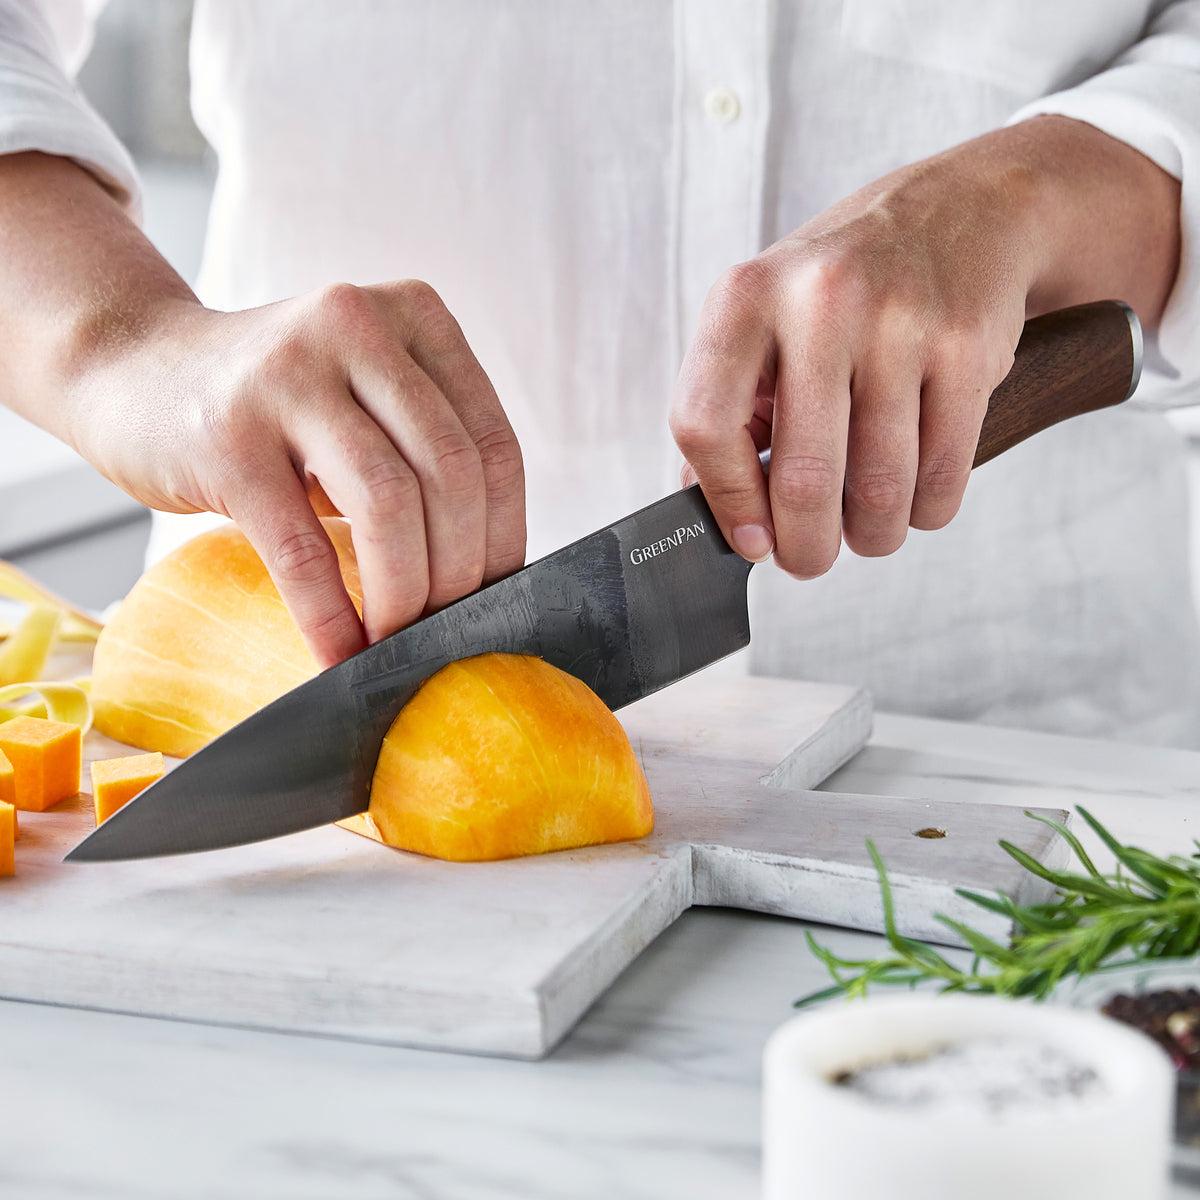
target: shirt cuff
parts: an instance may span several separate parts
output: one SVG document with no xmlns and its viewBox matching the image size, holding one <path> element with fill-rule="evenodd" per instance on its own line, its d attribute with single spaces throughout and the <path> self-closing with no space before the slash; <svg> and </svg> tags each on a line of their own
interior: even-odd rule
<svg viewBox="0 0 1200 1200">
<path fill-rule="evenodd" d="M 1133 404 L 1161 408 L 1200 403 L 1200 73 L 1187 67 L 1160 63 L 1123 65 L 1112 68 L 1074 88 L 1039 99 L 1016 112 L 1007 123 L 1012 124 L 1040 115 L 1058 115 L 1081 120 L 1138 150 L 1181 182 L 1181 250 L 1179 271 L 1158 330 L 1146 336 L 1145 370 Z"/>
</svg>

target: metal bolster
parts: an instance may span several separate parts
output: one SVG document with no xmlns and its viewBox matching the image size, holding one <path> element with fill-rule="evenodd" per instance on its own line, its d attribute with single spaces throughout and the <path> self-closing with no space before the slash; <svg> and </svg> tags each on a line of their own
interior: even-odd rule
<svg viewBox="0 0 1200 1200">
<path fill-rule="evenodd" d="M 1133 355 L 1133 360 L 1130 387 L 1123 400 L 1127 400 L 1132 397 L 1139 383 L 1143 364 L 1144 341 L 1141 324 L 1135 312 L 1131 306 L 1123 302 L 1118 302 L 1125 313 L 1130 327 Z"/>
</svg>

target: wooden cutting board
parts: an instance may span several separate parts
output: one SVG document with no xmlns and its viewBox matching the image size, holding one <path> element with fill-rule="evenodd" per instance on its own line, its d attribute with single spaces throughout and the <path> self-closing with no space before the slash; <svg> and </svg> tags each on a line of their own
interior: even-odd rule
<svg viewBox="0 0 1200 1200">
<path fill-rule="evenodd" d="M 731 906 L 873 930 L 881 928 L 878 884 L 863 842 L 873 837 L 889 866 L 906 933 L 948 941 L 933 912 L 964 916 L 983 928 L 985 914 L 955 896 L 954 888 L 1006 889 L 1026 898 L 1036 881 L 998 849 L 1004 836 L 1042 858 L 1054 849 L 1052 832 L 1013 809 L 807 792 L 848 759 L 870 736 L 871 704 L 862 691 L 772 679 L 707 677 L 702 672 L 620 713 L 645 766 L 656 807 L 657 831 L 644 841 L 489 864 L 450 864 L 399 852 L 333 826 L 234 850 L 131 863 L 63 864 L 60 859 L 91 827 L 90 796 L 82 795 L 45 814 L 22 814 L 16 877 L 0 880 L 0 994 L 8 998 L 533 1059 L 546 1054 L 643 948 L 692 904 Z M 93 733 L 85 746 L 88 760 L 129 751 Z M 929 828 L 945 830 L 944 838 L 913 836 Z"/>
</svg>

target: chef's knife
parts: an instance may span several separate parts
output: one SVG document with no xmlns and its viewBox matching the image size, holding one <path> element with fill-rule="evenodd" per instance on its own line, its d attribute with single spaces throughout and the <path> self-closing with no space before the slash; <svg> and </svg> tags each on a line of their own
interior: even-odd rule
<svg viewBox="0 0 1200 1200">
<path fill-rule="evenodd" d="M 370 782 L 382 740 L 393 719 L 424 679 L 453 660 L 489 650 L 539 655 L 589 684 L 612 710 L 639 699 L 749 644 L 746 584 L 751 565 L 726 545 L 697 485 L 666 497 L 377 643 L 281 697 L 202 749 L 109 818 L 67 856 L 72 861 L 128 859 L 229 847 L 323 825 L 367 810 Z M 1116 302 L 1101 302 L 1050 314 L 1027 322 L 1011 372 L 991 396 L 974 461 L 977 466 L 1058 420 L 1120 402 L 1132 394 L 1141 370 L 1141 333 L 1133 310 Z"/>
</svg>

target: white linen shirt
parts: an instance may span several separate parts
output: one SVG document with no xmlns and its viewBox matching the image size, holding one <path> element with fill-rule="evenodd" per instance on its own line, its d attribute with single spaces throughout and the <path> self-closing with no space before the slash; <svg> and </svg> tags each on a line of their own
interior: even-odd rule
<svg viewBox="0 0 1200 1200">
<path fill-rule="evenodd" d="M 1200 2 L 1192 0 L 398 0 L 197 0 L 191 47 L 193 113 L 220 160 L 199 295 L 219 309 L 258 305 L 332 282 L 422 277 L 440 292 L 497 387 L 526 454 L 531 557 L 588 532 L 677 486 L 678 461 L 665 422 L 671 385 L 706 292 L 718 275 L 878 175 L 1002 124 L 1044 111 L 1076 116 L 1130 142 L 1183 181 L 1184 263 L 1137 399 L 1130 406 L 1070 421 L 1011 451 L 973 476 L 961 513 L 944 532 L 912 532 L 901 551 L 883 560 L 842 556 L 822 580 L 798 584 L 770 566 L 752 572 L 752 669 L 867 685 L 886 709 L 1188 745 L 1200 745 L 1200 647 L 1187 573 L 1186 486 L 1180 441 L 1154 409 L 1196 399 L 1200 366 Z M 0 0 L 0 153 L 34 147 L 72 156 L 132 205 L 138 188 L 126 156 L 69 83 L 87 39 L 88 2 L 60 0 L 42 14 L 34 0 Z M 196 520 L 173 518 L 172 539 Z"/>
</svg>

